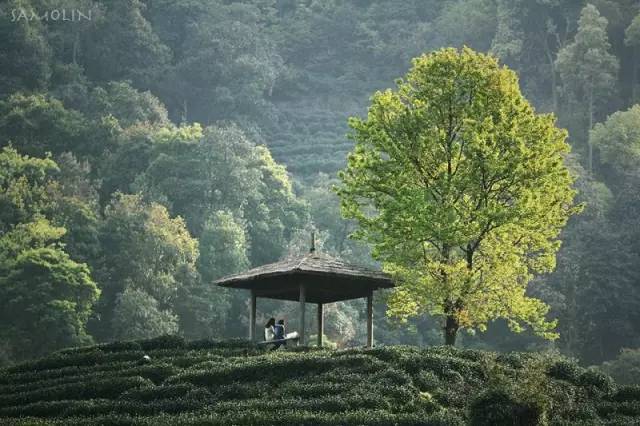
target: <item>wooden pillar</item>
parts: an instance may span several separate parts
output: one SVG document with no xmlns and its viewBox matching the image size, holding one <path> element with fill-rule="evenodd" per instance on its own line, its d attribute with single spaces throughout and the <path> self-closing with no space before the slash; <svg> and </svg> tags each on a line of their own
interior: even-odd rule
<svg viewBox="0 0 640 426">
<path fill-rule="evenodd" d="M 299 289 L 299 300 L 300 322 L 299 341 L 300 345 L 306 345 L 305 326 L 305 314 L 306 314 L 305 310 L 306 304 L 306 289 L 304 284 L 300 284 Z"/>
<path fill-rule="evenodd" d="M 323 315 L 323 305 L 322 303 L 318 303 L 317 308 L 317 316 L 318 328 L 317 343 L 318 347 L 322 347 L 323 343 L 324 320 Z"/>
<path fill-rule="evenodd" d="M 373 292 L 374 291 L 370 290 L 367 296 L 367 347 L 370 348 L 373 346 Z"/>
<path fill-rule="evenodd" d="M 250 299 L 249 325 L 249 340 L 253 343 L 255 340 L 255 334 L 256 326 L 255 328 L 256 316 L 256 294 L 254 289 L 250 290 L 251 294 Z"/>
</svg>

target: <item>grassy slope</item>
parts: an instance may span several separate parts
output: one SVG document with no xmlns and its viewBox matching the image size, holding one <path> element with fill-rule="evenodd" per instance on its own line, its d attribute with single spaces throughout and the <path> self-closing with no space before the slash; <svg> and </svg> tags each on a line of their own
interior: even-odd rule
<svg viewBox="0 0 640 426">
<path fill-rule="evenodd" d="M 403 347 L 333 351 L 306 349 L 268 353 L 244 343 L 185 342 L 177 338 L 166 337 L 145 341 L 118 343 L 63 351 L 44 359 L 15 366 L 0 372 L 0 424 L 143 424 L 147 425 L 202 424 L 404 424 L 508 424 L 532 424 L 545 417 L 552 424 L 640 424 L 640 387 L 617 387 L 606 375 L 582 369 L 567 361 L 528 354 L 497 355 L 492 353 L 438 347 L 426 349 Z M 148 364 L 141 360 L 144 353 L 153 359 Z"/>
</svg>

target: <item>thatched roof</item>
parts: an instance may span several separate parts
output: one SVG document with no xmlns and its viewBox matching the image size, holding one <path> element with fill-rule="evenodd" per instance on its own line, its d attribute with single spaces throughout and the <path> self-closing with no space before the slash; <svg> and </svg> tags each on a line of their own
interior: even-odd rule
<svg viewBox="0 0 640 426">
<path fill-rule="evenodd" d="M 214 283 L 224 287 L 247 289 L 253 289 L 259 297 L 289 300 L 298 300 L 300 283 L 305 284 L 307 289 L 307 301 L 311 303 L 326 303 L 363 297 L 373 290 L 394 287 L 393 282 L 389 276 L 379 271 L 348 264 L 325 254 L 316 252 L 311 252 L 305 255 L 287 259 L 258 267 L 242 273 L 220 279 Z"/>
</svg>

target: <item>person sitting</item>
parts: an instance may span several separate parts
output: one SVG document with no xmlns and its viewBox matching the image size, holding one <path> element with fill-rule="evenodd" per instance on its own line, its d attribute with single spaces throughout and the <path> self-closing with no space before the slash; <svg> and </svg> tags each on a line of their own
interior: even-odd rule
<svg viewBox="0 0 640 426">
<path fill-rule="evenodd" d="M 279 320 L 277 324 L 274 318 L 270 318 L 265 326 L 264 333 L 264 342 L 258 342 L 259 345 L 274 345 L 272 349 L 274 350 L 279 348 L 280 346 L 285 345 L 288 340 L 299 340 L 299 335 L 297 332 L 285 333 L 285 320 Z"/>
<path fill-rule="evenodd" d="M 274 339 L 278 341 L 273 348 L 273 350 L 279 349 L 278 348 L 283 345 L 286 346 L 286 340 L 283 340 L 286 338 L 285 331 L 285 321 L 282 319 L 278 321 L 278 322 L 274 327 Z"/>
<path fill-rule="evenodd" d="M 285 339 L 285 321 L 282 319 L 277 322 L 278 323 L 274 326 L 275 338 L 276 340 Z"/>
<path fill-rule="evenodd" d="M 270 318 L 266 324 L 265 326 L 264 335 L 264 340 L 266 341 L 270 341 L 275 339 L 275 318 Z"/>
</svg>

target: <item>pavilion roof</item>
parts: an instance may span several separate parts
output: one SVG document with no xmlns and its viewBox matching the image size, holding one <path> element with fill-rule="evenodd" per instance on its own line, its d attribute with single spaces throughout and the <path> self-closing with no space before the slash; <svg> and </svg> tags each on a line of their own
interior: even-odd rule
<svg viewBox="0 0 640 426">
<path fill-rule="evenodd" d="M 349 264 L 325 254 L 314 251 L 304 255 L 286 259 L 251 269 L 245 272 L 220 279 L 214 283 L 223 287 L 249 289 L 256 291 L 256 296 L 287 300 L 299 300 L 299 284 L 305 284 L 307 292 L 307 301 L 311 303 L 327 303 L 342 300 L 364 297 L 371 291 L 383 288 L 390 288 L 394 286 L 393 282 L 390 276 L 380 271 Z"/>
</svg>

